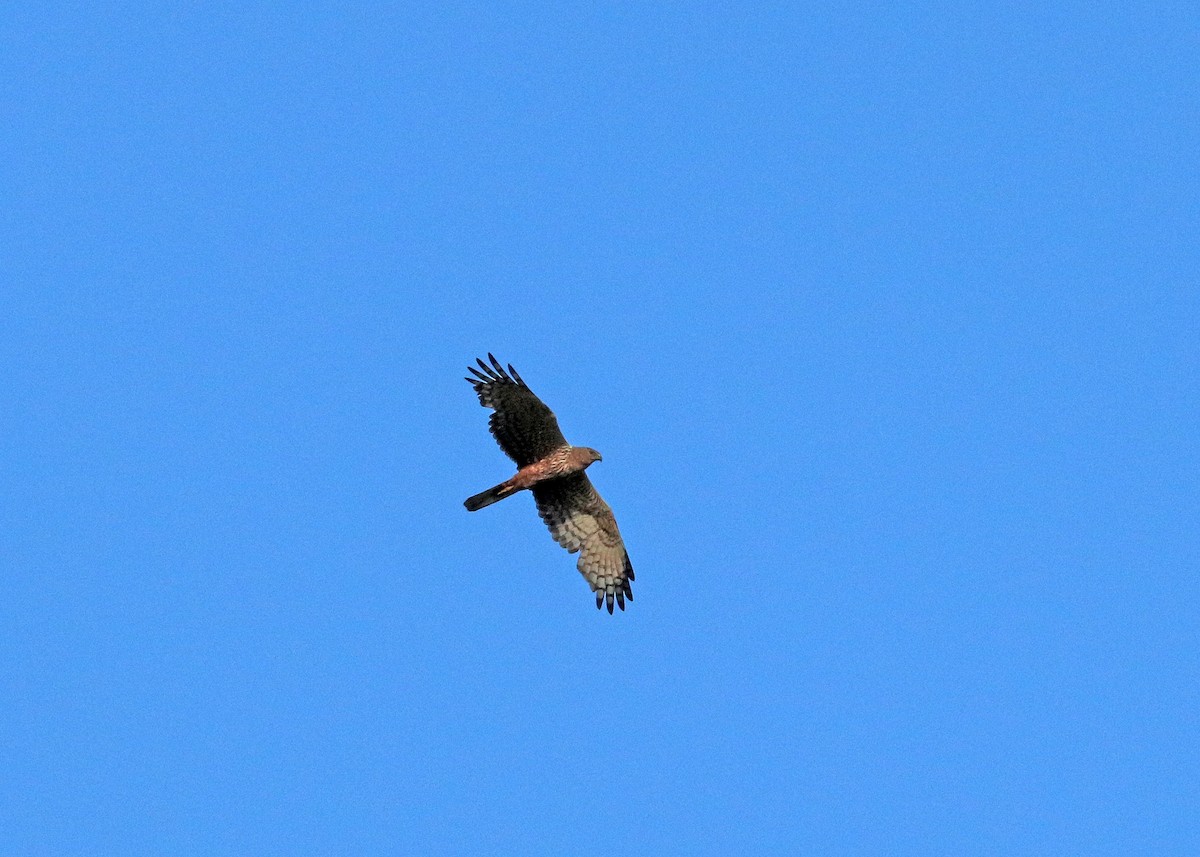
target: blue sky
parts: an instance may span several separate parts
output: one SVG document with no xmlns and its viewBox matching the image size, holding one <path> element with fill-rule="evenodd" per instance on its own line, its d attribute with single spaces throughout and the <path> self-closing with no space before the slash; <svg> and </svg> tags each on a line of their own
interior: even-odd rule
<svg viewBox="0 0 1200 857">
<path fill-rule="evenodd" d="M 7 854 L 1200 854 L 1197 538 L 1200 209 L 1200 17 L 1191 4 L 1038 3 L 564 5 L 517 4 L 30 4 L 0 21 L 0 217 L 0 516 L 0 850 Z M 551 541 L 526 494 L 470 515 L 461 500 L 509 475 L 463 370 L 488 350 L 513 365 L 557 413 L 567 438 L 605 453 L 590 474 L 617 514 L 639 576 L 626 614 L 598 613 L 572 559 Z"/>
</svg>

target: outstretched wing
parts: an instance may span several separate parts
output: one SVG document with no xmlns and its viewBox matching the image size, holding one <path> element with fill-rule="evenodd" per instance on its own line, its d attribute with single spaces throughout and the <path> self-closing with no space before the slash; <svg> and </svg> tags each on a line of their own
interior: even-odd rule
<svg viewBox="0 0 1200 857">
<path fill-rule="evenodd" d="M 581 472 L 537 484 L 532 490 L 540 515 L 549 528 L 554 539 L 571 553 L 579 552 L 578 569 L 596 594 L 598 609 L 606 600 L 608 612 L 613 613 L 614 599 L 623 611 L 626 599 L 633 600 L 630 584 L 634 579 L 634 572 L 611 509 L 601 497 L 585 474 Z"/>
<path fill-rule="evenodd" d="M 469 366 L 469 370 L 475 377 L 465 378 L 474 388 L 483 406 L 495 409 L 489 420 L 489 428 L 503 452 L 516 462 L 520 468 L 546 457 L 552 451 L 567 445 L 554 414 L 527 386 L 510 364 L 507 371 L 489 352 L 490 366 L 477 359 L 480 370 Z"/>
</svg>

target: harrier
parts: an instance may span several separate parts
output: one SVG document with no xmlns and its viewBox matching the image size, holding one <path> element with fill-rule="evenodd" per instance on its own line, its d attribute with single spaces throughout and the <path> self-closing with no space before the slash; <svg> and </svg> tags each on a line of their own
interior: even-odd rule
<svg viewBox="0 0 1200 857">
<path fill-rule="evenodd" d="M 476 511 L 522 490 L 531 489 L 539 512 L 555 540 L 571 553 L 580 553 L 577 567 L 596 595 L 597 609 L 607 602 L 608 613 L 613 614 L 614 602 L 624 611 L 626 599 L 633 600 L 630 584 L 635 575 L 612 512 L 583 471 L 602 457 L 592 448 L 571 446 L 563 436 L 553 412 L 529 388 L 510 363 L 507 370 L 489 352 L 490 366 L 478 359 L 479 369 L 468 367 L 474 377 L 467 377 L 483 406 L 493 409 L 488 426 L 503 452 L 519 467 L 514 477 L 464 501 L 468 511 Z"/>
</svg>

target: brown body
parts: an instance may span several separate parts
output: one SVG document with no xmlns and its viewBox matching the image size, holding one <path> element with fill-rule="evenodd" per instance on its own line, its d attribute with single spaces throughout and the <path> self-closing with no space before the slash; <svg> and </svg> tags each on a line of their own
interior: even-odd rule
<svg viewBox="0 0 1200 857">
<path fill-rule="evenodd" d="M 540 483 L 584 471 L 593 462 L 602 460 L 598 452 L 592 448 L 564 446 L 555 450 L 545 457 L 519 469 L 515 475 L 506 481 L 468 499 L 464 504 L 469 511 L 476 511 L 520 491 L 531 489 Z"/>
</svg>

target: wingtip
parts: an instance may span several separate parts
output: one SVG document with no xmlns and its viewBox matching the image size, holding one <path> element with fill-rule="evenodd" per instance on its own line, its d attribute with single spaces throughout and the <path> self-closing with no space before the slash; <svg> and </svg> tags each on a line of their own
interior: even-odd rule
<svg viewBox="0 0 1200 857">
<path fill-rule="evenodd" d="M 487 357 L 491 365 L 480 358 L 476 358 L 477 369 L 473 366 L 468 367 L 470 372 L 480 377 L 482 383 L 501 382 L 513 383 L 527 388 L 527 386 L 510 363 L 506 369 L 492 352 L 488 352 Z"/>
</svg>

